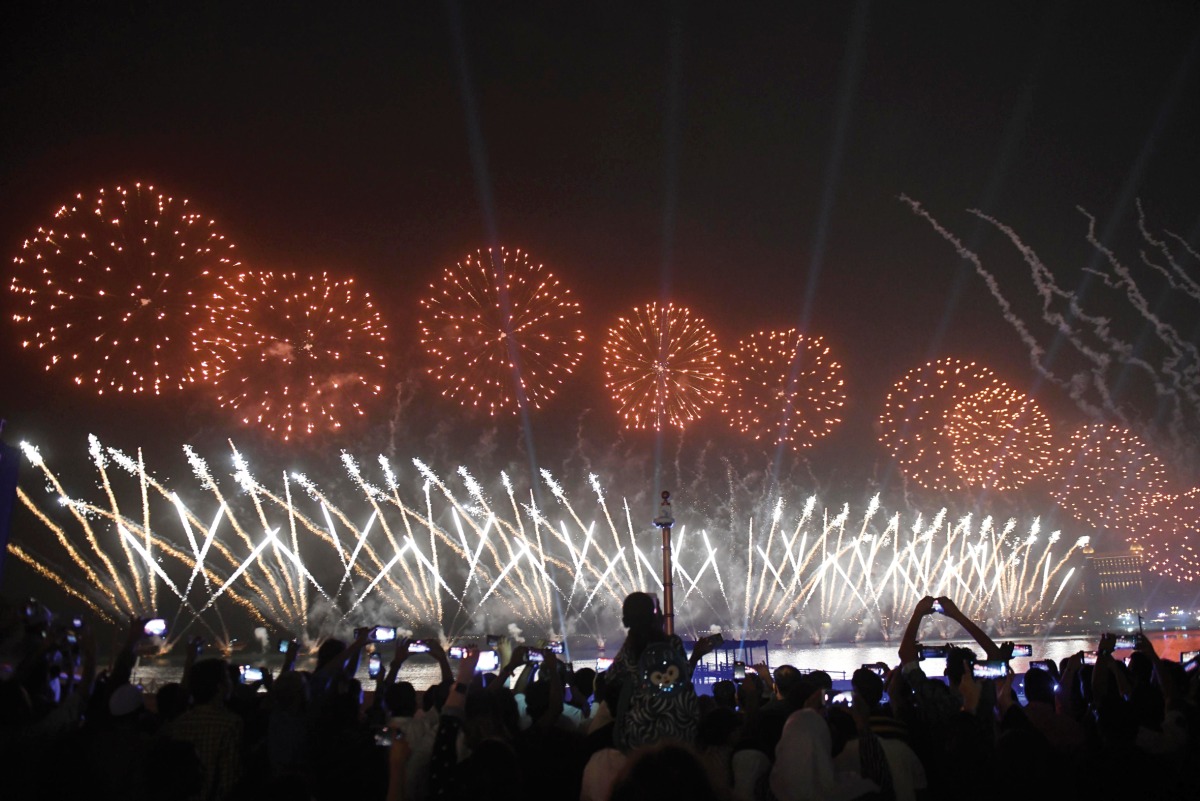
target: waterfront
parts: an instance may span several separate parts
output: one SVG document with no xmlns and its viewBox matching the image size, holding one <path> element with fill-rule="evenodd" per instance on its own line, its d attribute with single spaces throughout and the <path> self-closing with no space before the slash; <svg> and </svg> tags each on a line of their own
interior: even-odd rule
<svg viewBox="0 0 1200 801">
<path fill-rule="evenodd" d="M 772 669 L 783 664 L 792 664 L 804 670 L 825 670 L 837 679 L 846 678 L 863 664 L 878 662 L 894 665 L 898 661 L 896 641 L 870 643 L 837 643 L 808 647 L 773 645 L 767 649 L 767 663 Z M 1094 650 L 1099 636 L 1070 635 L 1019 640 L 1033 646 L 1033 657 L 1012 659 L 1014 672 L 1025 673 L 1031 660 L 1044 659 L 1060 660 L 1080 651 Z M 180 680 L 183 662 L 172 658 L 140 661 L 134 672 L 134 681 L 152 692 L 165 683 Z M 1174 632 L 1152 632 L 1148 635 L 1162 659 L 1178 661 L 1182 653 L 1200 649 L 1200 629 Z M 439 671 L 435 662 L 426 656 L 414 655 L 406 662 L 398 678 L 422 690 L 439 681 Z M 236 664 L 266 665 L 276 672 L 282 660 L 278 655 L 241 652 L 230 659 Z M 576 667 L 596 667 L 600 652 L 586 643 L 573 648 L 569 658 Z M 931 659 L 925 663 L 926 671 L 934 676 L 942 672 L 943 660 Z M 366 689 L 373 684 L 367 675 L 366 659 L 362 659 L 357 676 Z M 298 663 L 300 669 L 312 669 L 312 656 L 303 656 Z M 969 646 L 982 655 L 981 649 L 973 643 L 954 638 L 952 644 Z M 382 652 L 385 663 L 391 658 L 390 649 L 384 648 Z M 1131 652 L 1119 649 L 1115 655 L 1122 659 Z M 610 659 L 619 645 L 619 641 L 606 654 Z M 927 643 L 942 643 L 937 638 L 925 637 Z"/>
</svg>

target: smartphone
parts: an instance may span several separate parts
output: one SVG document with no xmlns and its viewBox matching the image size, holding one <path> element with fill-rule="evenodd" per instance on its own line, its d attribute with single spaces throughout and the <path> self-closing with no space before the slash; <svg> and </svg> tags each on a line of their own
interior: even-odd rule
<svg viewBox="0 0 1200 801">
<path fill-rule="evenodd" d="M 374 642 L 391 642 L 395 640 L 396 636 L 396 631 L 395 627 L 381 626 L 375 626 L 368 634 L 369 641 Z"/>
<path fill-rule="evenodd" d="M 1124 650 L 1137 648 L 1137 635 L 1130 634 L 1118 635 L 1115 644 L 1115 648 Z"/>
<path fill-rule="evenodd" d="M 838 705 L 851 706 L 853 698 L 853 691 L 844 691 L 832 695 L 829 699 L 829 704 Z"/>
<path fill-rule="evenodd" d="M 78 643 L 78 638 L 76 632 L 73 630 L 67 630 L 65 634 L 65 640 L 68 645 L 74 648 Z"/>
<path fill-rule="evenodd" d="M 500 657 L 498 652 L 494 650 L 485 650 L 479 652 L 479 658 L 475 668 L 475 673 L 485 673 L 499 670 L 500 666 Z"/>
<path fill-rule="evenodd" d="M 453 659 L 463 659 L 472 646 L 452 646 L 447 652 L 449 657 Z"/>
<path fill-rule="evenodd" d="M 1002 679 L 1007 675 L 1008 669 L 1008 660 L 984 660 L 973 663 L 973 676 L 978 679 Z"/>
<path fill-rule="evenodd" d="M 733 680 L 744 680 L 746 677 L 746 666 L 744 662 L 735 660 L 733 668 Z"/>
<path fill-rule="evenodd" d="M 415 639 L 409 641 L 408 648 L 409 654 L 420 653 L 429 653 L 430 648 L 427 642 L 422 639 Z"/>
<path fill-rule="evenodd" d="M 547 641 L 543 647 L 556 655 L 560 655 L 564 653 L 564 645 L 562 641 Z"/>
<path fill-rule="evenodd" d="M 1200 656 L 1200 650 L 1194 650 L 1190 651 L 1185 651 L 1180 654 L 1180 663 L 1183 664 L 1193 660 L 1198 656 Z"/>
<path fill-rule="evenodd" d="M 918 644 L 918 656 L 921 660 L 933 658 L 946 658 L 948 655 L 948 646 L 944 645 L 926 645 Z"/>
<path fill-rule="evenodd" d="M 940 614 L 944 614 L 944 608 L 940 601 L 934 600 L 932 604 L 932 609 L 934 613 Z"/>
<path fill-rule="evenodd" d="M 597 658 L 595 670 L 598 672 L 606 671 L 612 667 L 613 662 L 613 658 Z"/>
<path fill-rule="evenodd" d="M 540 663 L 544 661 L 544 656 L 540 650 L 530 649 L 526 651 L 526 661 L 530 663 Z"/>
<path fill-rule="evenodd" d="M 1098 652 L 1095 651 L 1083 652 L 1083 664 L 1088 665 L 1096 665 L 1098 657 Z"/>
<path fill-rule="evenodd" d="M 263 680 L 263 673 L 261 668 L 248 665 L 241 665 L 239 668 L 239 675 L 240 679 L 243 684 L 252 684 Z"/>
<path fill-rule="evenodd" d="M 83 618 L 79 616 L 76 616 L 71 619 L 71 628 L 78 630 L 82 629 L 84 624 Z"/>
<path fill-rule="evenodd" d="M 143 630 L 143 634 L 148 637 L 165 637 L 168 628 L 166 620 L 161 618 L 156 618 L 147 621 L 144 626 Z"/>
<path fill-rule="evenodd" d="M 1200 664 L 1200 651 L 1192 651 L 1190 652 L 1185 652 L 1181 657 L 1181 662 L 1183 663 L 1185 672 L 1192 673 L 1196 670 L 1198 664 Z"/>
<path fill-rule="evenodd" d="M 285 654 L 288 652 L 291 641 L 286 638 L 281 638 L 277 644 L 277 652 L 281 654 Z"/>
<path fill-rule="evenodd" d="M 869 670 L 882 678 L 886 677 L 888 671 L 886 667 L 872 664 L 862 664 L 860 668 Z"/>
<path fill-rule="evenodd" d="M 1031 657 L 1033 652 L 1033 648 L 1032 644 L 1015 644 L 1013 647 L 1012 657 Z"/>
<path fill-rule="evenodd" d="M 1053 675 L 1057 673 L 1057 667 L 1053 660 L 1032 660 L 1029 665 L 1030 669 L 1037 668 Z"/>
<path fill-rule="evenodd" d="M 374 653 L 370 655 L 368 662 L 368 676 L 372 679 L 378 679 L 383 670 L 381 655 Z"/>
</svg>

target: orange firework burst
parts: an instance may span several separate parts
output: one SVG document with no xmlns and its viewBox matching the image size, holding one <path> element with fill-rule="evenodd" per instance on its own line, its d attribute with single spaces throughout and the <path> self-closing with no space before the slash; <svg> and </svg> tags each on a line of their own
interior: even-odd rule
<svg viewBox="0 0 1200 801">
<path fill-rule="evenodd" d="M 880 423 L 881 428 L 880 441 L 895 457 L 908 477 L 928 489 L 949 490 L 962 488 L 962 481 L 954 467 L 954 443 L 947 433 L 947 418 L 961 400 L 998 383 L 992 371 L 985 367 L 947 357 L 911 370 L 894 385 L 886 400 Z"/>
<path fill-rule="evenodd" d="M 1200 533 L 1200 488 L 1194 488 L 1178 495 L 1158 494 L 1152 498 L 1146 508 L 1148 524 L 1144 530 L 1144 535 L 1130 538 L 1144 548 L 1146 562 L 1152 570 L 1180 581 L 1193 582 L 1200 577 L 1200 553 L 1196 550 Z"/>
<path fill-rule="evenodd" d="M 807 337 L 793 329 L 782 331 L 759 332 L 740 342 L 737 351 L 732 353 L 726 379 L 724 411 L 733 427 L 757 440 L 768 439 L 777 444 L 789 443 L 797 448 L 809 447 L 817 440 L 827 435 L 842 419 L 838 416 L 846 398 L 841 365 L 831 357 L 830 350 L 818 336 Z"/>
<path fill-rule="evenodd" d="M 334 280 L 324 273 L 310 277 L 293 273 L 252 272 L 225 281 L 211 300 L 208 323 L 192 333 L 197 351 L 211 355 L 204 367 L 222 405 L 233 408 L 245 423 L 261 425 L 285 438 L 341 428 L 347 415 L 363 416 L 363 402 L 381 392 L 380 380 L 385 368 L 383 352 L 387 328 L 366 292 L 357 292 L 352 279 Z"/>
<path fill-rule="evenodd" d="M 1119 426 L 1096 424 L 1082 427 L 1073 434 L 1069 445 L 1062 450 L 1059 477 L 1051 491 L 1052 497 L 1077 519 L 1097 528 L 1129 529 L 1145 510 L 1152 497 L 1166 492 L 1168 485 L 1165 467 L 1161 461 L 1139 437 Z"/>
<path fill-rule="evenodd" d="M 682 428 L 720 398 L 723 382 L 716 337 L 702 320 L 693 316 L 688 309 L 670 303 L 664 306 L 651 303 L 634 309 L 630 318 L 619 318 L 618 324 L 609 330 L 604 350 L 606 383 L 628 428 L 661 430 L 667 424 Z"/>
<path fill-rule="evenodd" d="M 550 270 L 531 262 L 525 252 L 489 248 L 468 256 L 446 271 L 438 282 L 431 286 L 432 296 L 422 300 L 421 340 L 435 364 L 429 371 L 445 387 L 442 393 L 466 406 L 485 409 L 491 415 L 520 412 L 523 404 L 536 409 L 551 398 L 582 358 L 583 333 L 576 326 L 582 310 Z"/>
<path fill-rule="evenodd" d="M 952 443 L 953 465 L 960 478 L 969 486 L 986 490 L 1001 491 L 1019 488 L 1052 466 L 1055 458 L 1051 445 L 1051 425 L 1047 416 L 1028 395 L 1001 383 L 997 383 L 961 397 L 948 413 L 945 430 L 946 435 Z"/>
<path fill-rule="evenodd" d="M 90 387 L 98 392 L 162 393 L 197 381 L 198 363 L 189 345 L 188 332 L 204 311 L 200 307 L 218 275 L 238 266 L 233 245 L 215 229 L 215 223 L 189 210 L 188 201 L 157 193 L 154 187 L 138 183 L 129 188 L 101 189 L 91 198 L 79 193 L 74 202 L 59 209 L 51 226 L 38 229 L 16 258 L 10 289 L 25 302 L 13 318 L 23 332 L 22 345 L 43 352 L 47 370 L 66 370 L 77 385 Z"/>
</svg>

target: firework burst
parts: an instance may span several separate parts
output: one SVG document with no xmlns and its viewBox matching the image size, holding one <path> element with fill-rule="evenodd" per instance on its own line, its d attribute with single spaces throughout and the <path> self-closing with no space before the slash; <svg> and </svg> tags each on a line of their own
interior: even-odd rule
<svg viewBox="0 0 1200 801">
<path fill-rule="evenodd" d="M 604 350 L 606 384 L 628 428 L 660 430 L 668 425 L 682 428 L 719 399 L 724 384 L 716 338 L 705 322 L 680 305 L 651 303 L 634 309 L 628 318 L 623 317 L 609 330 Z"/>
<path fill-rule="evenodd" d="M 498 248 L 474 252 L 448 270 L 431 287 L 431 295 L 421 301 L 421 341 L 435 363 L 429 372 L 444 386 L 443 394 L 466 406 L 483 409 L 491 415 L 519 412 L 523 406 L 538 409 L 556 393 L 566 376 L 572 373 L 582 358 L 583 333 L 576 327 L 581 307 L 550 271 L 530 261 L 527 253 Z"/>
<path fill-rule="evenodd" d="M 723 410 L 733 427 L 757 440 L 766 440 L 799 448 L 808 447 L 831 432 L 841 421 L 839 414 L 846 398 L 841 365 L 831 357 L 829 348 L 820 337 L 808 337 L 793 329 L 781 331 L 759 332 L 740 342 L 736 351 L 732 352 L 727 370 Z"/>
<path fill-rule="evenodd" d="M 38 229 L 16 258 L 10 289 L 23 302 L 12 318 L 21 332 L 21 344 L 40 353 L 48 370 L 66 372 L 76 384 L 99 392 L 160 393 L 181 388 L 198 379 L 199 366 L 187 334 L 202 315 L 202 305 L 217 276 L 239 266 L 232 245 L 215 227 L 215 223 L 190 210 L 188 201 L 158 193 L 153 186 L 138 183 L 128 188 L 100 189 L 94 196 L 79 195 L 59 209 L 52 224 Z"/>
<path fill-rule="evenodd" d="M 352 279 L 336 280 L 325 274 L 309 276 L 293 273 L 246 272 L 225 281 L 211 299 L 207 323 L 192 332 L 196 349 L 206 354 L 205 373 L 214 386 L 219 403 L 234 410 L 245 424 L 261 426 L 285 438 L 341 429 L 347 420 L 364 416 L 364 403 L 381 392 L 387 328 L 367 293 L 358 291 Z"/>
<path fill-rule="evenodd" d="M 1200 487 L 1177 495 L 1157 494 L 1147 503 L 1146 516 L 1151 522 L 1143 531 L 1136 532 L 1130 539 L 1144 549 L 1146 561 L 1154 571 L 1184 582 L 1193 582 L 1200 577 L 1200 553 L 1196 552 L 1197 536 L 1200 532 Z"/>
<path fill-rule="evenodd" d="M 1051 444 L 1051 425 L 1048 417 L 1029 396 L 1004 384 L 994 384 L 962 397 L 948 413 L 944 432 L 953 444 L 953 465 L 960 478 L 970 487 L 993 491 L 1001 491 L 1017 489 L 1050 469 L 1055 461 Z"/>
<path fill-rule="evenodd" d="M 910 370 L 889 392 L 880 421 L 882 430 L 880 441 L 894 456 L 908 477 L 927 489 L 952 490 L 961 489 L 962 481 L 954 464 L 954 442 L 947 432 L 947 418 L 964 398 L 998 385 L 998 381 L 989 368 L 947 357 Z"/>
<path fill-rule="evenodd" d="M 1062 450 L 1060 474 L 1050 495 L 1077 519 L 1094 527 L 1127 530 L 1134 526 L 1152 498 L 1167 492 L 1168 486 L 1165 465 L 1139 437 L 1123 427 L 1103 424 L 1083 426 L 1072 435 L 1069 445 Z"/>
</svg>

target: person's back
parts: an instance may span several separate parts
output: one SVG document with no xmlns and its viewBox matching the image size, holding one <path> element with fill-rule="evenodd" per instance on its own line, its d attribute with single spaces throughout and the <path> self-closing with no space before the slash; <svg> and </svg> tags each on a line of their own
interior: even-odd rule
<svg viewBox="0 0 1200 801">
<path fill-rule="evenodd" d="M 663 634 L 661 615 L 653 598 L 645 593 L 632 593 L 626 598 L 623 608 L 623 622 L 630 631 L 609 672 L 609 680 L 620 685 L 620 700 L 615 715 L 614 743 L 619 749 L 628 750 L 664 739 L 670 739 L 690 744 L 695 742 L 699 719 L 699 706 L 691 680 L 690 668 L 680 638 Z"/>
<path fill-rule="evenodd" d="M 163 732 L 172 739 L 192 744 L 204 770 L 204 786 L 201 796 L 206 799 L 227 797 L 241 776 L 242 720 L 224 708 L 224 701 L 232 685 L 226 662 L 220 659 L 205 659 L 193 665 L 191 676 L 191 690 L 194 703 L 193 707 L 163 728 Z"/>
</svg>

